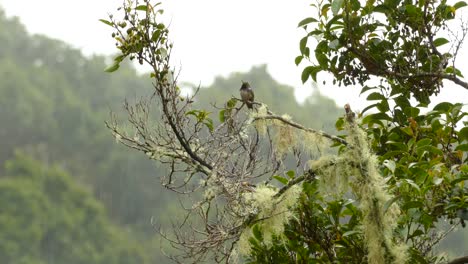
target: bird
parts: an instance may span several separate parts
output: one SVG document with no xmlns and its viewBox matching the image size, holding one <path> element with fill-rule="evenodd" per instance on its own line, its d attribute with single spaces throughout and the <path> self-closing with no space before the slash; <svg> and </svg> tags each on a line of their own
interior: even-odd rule
<svg viewBox="0 0 468 264">
<path fill-rule="evenodd" d="M 240 89 L 240 95 L 243 103 L 245 103 L 249 109 L 252 109 L 253 107 L 254 97 L 254 93 L 249 83 L 247 82 L 242 81 L 242 85 Z"/>
</svg>

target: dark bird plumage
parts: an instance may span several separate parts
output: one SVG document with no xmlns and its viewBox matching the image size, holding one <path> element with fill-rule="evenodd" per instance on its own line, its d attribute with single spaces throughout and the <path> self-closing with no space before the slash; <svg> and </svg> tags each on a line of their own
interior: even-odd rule
<svg viewBox="0 0 468 264">
<path fill-rule="evenodd" d="M 240 89 L 240 95 L 243 102 L 244 103 L 246 104 L 249 109 L 252 109 L 253 107 L 254 97 L 254 93 L 249 83 L 247 82 L 242 82 L 242 85 Z"/>
</svg>

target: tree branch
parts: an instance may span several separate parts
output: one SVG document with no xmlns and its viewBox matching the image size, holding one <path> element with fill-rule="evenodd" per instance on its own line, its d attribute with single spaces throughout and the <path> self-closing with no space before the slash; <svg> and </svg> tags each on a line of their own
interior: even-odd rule
<svg viewBox="0 0 468 264">
<path fill-rule="evenodd" d="M 347 146 L 349 145 L 347 141 L 342 138 L 338 137 L 339 136 L 332 135 L 322 131 L 309 128 L 307 128 L 297 123 L 277 115 L 273 115 L 263 116 L 257 116 L 253 118 L 253 121 L 262 120 L 267 120 L 269 119 L 278 120 L 284 123 L 301 130 L 316 134 L 321 136 L 332 140 L 338 142 Z"/>
</svg>

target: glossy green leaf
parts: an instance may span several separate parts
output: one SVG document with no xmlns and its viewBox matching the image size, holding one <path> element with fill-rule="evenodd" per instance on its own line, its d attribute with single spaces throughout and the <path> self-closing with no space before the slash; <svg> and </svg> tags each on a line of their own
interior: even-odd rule
<svg viewBox="0 0 468 264">
<path fill-rule="evenodd" d="M 366 100 L 370 101 L 375 100 L 384 100 L 386 99 L 385 96 L 380 93 L 376 92 L 372 92 L 374 93 L 369 94 L 366 99 Z"/>
<path fill-rule="evenodd" d="M 316 66 L 309 66 L 305 68 L 304 69 L 301 75 L 301 79 L 304 84 L 309 78 L 311 76 L 314 81 L 316 81 L 316 77 L 318 72 L 320 71 L 320 67 Z"/>
<path fill-rule="evenodd" d="M 455 3 L 453 7 L 456 9 L 460 9 L 459 8 L 467 6 L 467 3 L 464 1 L 460 1 L 456 3 L 456 5 Z"/>
<path fill-rule="evenodd" d="M 318 20 L 312 17 L 307 17 L 309 18 L 306 18 L 299 22 L 298 27 L 301 27 L 311 23 L 318 22 Z"/>
<path fill-rule="evenodd" d="M 214 129 L 214 127 L 212 119 L 208 118 L 205 118 L 203 122 L 203 125 L 204 123 L 206 127 L 211 131 L 215 130 Z"/>
<path fill-rule="evenodd" d="M 369 110 L 376 107 L 378 104 L 379 103 L 375 103 L 375 104 L 370 105 L 363 109 L 361 113 L 363 114 L 367 112 Z"/>
<path fill-rule="evenodd" d="M 342 6 L 343 4 L 343 0 L 333 0 L 333 1 L 331 5 L 331 9 L 334 16 L 335 16 L 339 13 L 338 12 Z"/>
<path fill-rule="evenodd" d="M 275 178 L 276 180 L 284 185 L 287 185 L 288 181 L 289 180 L 285 178 L 278 175 L 273 176 L 274 180 Z"/>
<path fill-rule="evenodd" d="M 146 5 L 140 5 L 136 7 L 135 6 L 135 10 L 143 11 L 147 11 L 148 10 L 148 6 Z"/>
<path fill-rule="evenodd" d="M 238 101 L 237 99 L 233 98 L 231 98 L 227 103 L 227 107 L 230 108 L 234 108 L 236 105 Z"/>
<path fill-rule="evenodd" d="M 420 140 L 416 143 L 417 148 L 418 147 L 429 145 L 432 143 L 432 139 L 428 138 L 425 138 Z"/>
<path fill-rule="evenodd" d="M 336 131 L 340 131 L 344 130 L 344 126 L 345 122 L 343 117 L 340 117 L 340 119 L 339 117 L 335 123 L 335 128 L 338 130 Z"/>
<path fill-rule="evenodd" d="M 360 95 L 370 90 L 376 89 L 379 87 L 369 86 L 365 86 L 361 89 L 360 94 Z"/>
<path fill-rule="evenodd" d="M 258 241 L 262 241 L 263 239 L 262 233 L 259 225 L 257 224 L 253 226 L 252 231 L 254 238 L 258 240 Z"/>
<path fill-rule="evenodd" d="M 299 45 L 300 50 L 302 54 L 304 54 L 306 46 L 307 46 L 308 37 L 305 37 L 301 39 Z"/>
<path fill-rule="evenodd" d="M 460 142 L 467 141 L 468 141 L 468 127 L 464 127 L 457 133 L 458 135 L 458 137 Z"/>
<path fill-rule="evenodd" d="M 110 26 L 113 27 L 113 26 L 112 22 L 108 21 L 109 20 L 100 19 L 98 20 L 105 24 Z"/>
<path fill-rule="evenodd" d="M 444 38 L 438 38 L 434 40 L 434 44 L 436 47 L 441 46 L 450 42 L 446 39 Z"/>
<path fill-rule="evenodd" d="M 468 151 L 468 144 L 460 144 L 462 145 L 458 145 L 455 149 L 457 151 Z"/>
<path fill-rule="evenodd" d="M 115 62 L 115 63 L 105 69 L 104 71 L 109 73 L 114 72 L 119 69 L 120 65 L 119 62 Z"/>
<path fill-rule="evenodd" d="M 297 56 L 295 59 L 295 65 L 298 66 L 301 62 L 304 57 L 302 56 Z"/>
<path fill-rule="evenodd" d="M 219 120 L 221 123 L 225 122 L 225 111 L 227 110 L 223 109 L 220 111 L 219 112 Z"/>
<path fill-rule="evenodd" d="M 434 110 L 444 112 L 448 112 L 453 106 L 453 104 L 448 102 L 443 102 L 441 103 L 440 103 L 434 107 Z"/>
</svg>

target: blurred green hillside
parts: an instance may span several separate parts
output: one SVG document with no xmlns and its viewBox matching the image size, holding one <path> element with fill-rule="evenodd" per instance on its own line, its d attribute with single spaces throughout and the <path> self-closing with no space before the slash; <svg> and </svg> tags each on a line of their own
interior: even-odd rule
<svg viewBox="0 0 468 264">
<path fill-rule="evenodd" d="M 159 240 L 151 219 L 163 225 L 169 223 L 178 204 L 172 195 L 159 186 L 159 177 L 165 170 L 142 155 L 116 144 L 111 134 L 103 125 L 111 110 L 121 117 L 126 118 L 121 106 L 126 97 L 131 101 L 151 93 L 151 82 L 146 75 L 140 75 L 129 65 L 124 65 L 116 75 L 103 73 L 108 58 L 101 56 L 86 57 L 79 51 L 60 41 L 37 35 L 30 35 L 17 18 L 9 18 L 0 9 L 0 165 L 0 208 L 0 259 L 5 263 L 137 263 L 162 263 L 166 261 L 159 250 Z M 275 113 L 287 113 L 310 127 L 331 130 L 335 120 L 341 113 L 332 100 L 322 96 L 317 92 L 301 106 L 294 100 L 293 88 L 278 83 L 269 75 L 265 66 L 259 66 L 246 73 L 234 73 L 227 78 L 217 78 L 211 86 L 202 88 L 197 102 L 203 107 L 209 108 L 211 103 L 223 104 L 233 95 L 237 95 L 241 80 L 249 81 L 254 87 L 257 101 L 266 102 Z"/>
</svg>

